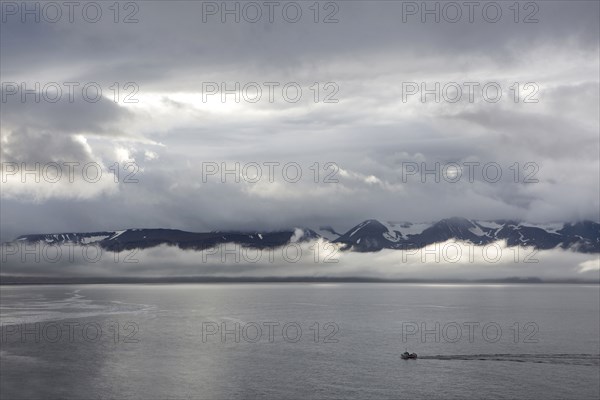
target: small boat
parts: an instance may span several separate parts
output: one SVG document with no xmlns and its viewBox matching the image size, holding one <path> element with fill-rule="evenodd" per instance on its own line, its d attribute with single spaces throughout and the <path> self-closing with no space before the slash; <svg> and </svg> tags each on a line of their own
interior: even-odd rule
<svg viewBox="0 0 600 400">
<path fill-rule="evenodd" d="M 415 353 L 411 353 L 410 355 L 407 351 L 401 354 L 401 358 L 405 360 L 412 359 L 417 359 L 417 354 Z"/>
</svg>

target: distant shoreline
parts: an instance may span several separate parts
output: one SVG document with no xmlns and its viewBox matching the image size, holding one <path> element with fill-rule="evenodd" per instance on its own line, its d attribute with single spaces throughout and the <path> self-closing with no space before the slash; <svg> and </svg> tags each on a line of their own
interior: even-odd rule
<svg viewBox="0 0 600 400">
<path fill-rule="evenodd" d="M 445 280 L 399 279 L 387 279 L 363 277 L 160 277 L 154 278 L 136 277 L 126 278 L 122 277 L 114 278 L 88 278 L 68 277 L 62 278 L 42 277 L 5 276 L 0 278 L 0 286 L 25 285 L 46 285 L 51 284 L 55 285 L 82 284 L 175 284 L 198 283 L 213 283 L 217 284 L 228 283 L 393 283 L 416 284 L 472 284 L 476 285 L 485 284 L 588 284 L 600 285 L 600 281 L 567 279 L 561 280 L 545 280 L 533 277 L 527 278 L 517 278 L 513 277 L 497 279 L 460 280 L 459 279 Z"/>
</svg>

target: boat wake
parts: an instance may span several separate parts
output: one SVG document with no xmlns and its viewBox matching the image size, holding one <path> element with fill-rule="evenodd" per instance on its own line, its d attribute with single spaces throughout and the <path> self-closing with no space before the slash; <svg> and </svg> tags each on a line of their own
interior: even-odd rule
<svg viewBox="0 0 600 400">
<path fill-rule="evenodd" d="M 419 359 L 442 360 L 461 360 L 468 361 L 472 360 L 483 361 L 503 361 L 512 362 L 535 363 L 557 364 L 570 365 L 600 366 L 600 354 L 587 354 L 582 354 L 480 354 L 458 355 L 445 355 L 423 356 L 419 356 Z"/>
<path fill-rule="evenodd" d="M 148 304 L 142 304 L 128 303 L 111 300 L 104 301 L 92 300 L 80 294 L 80 289 L 65 293 L 63 297 L 49 299 L 43 296 L 39 296 L 20 300 L 0 305 L 0 329 L 5 325 L 31 324 L 52 321 L 56 321 L 80 318 L 99 317 L 150 313 L 156 310 L 155 306 Z"/>
</svg>

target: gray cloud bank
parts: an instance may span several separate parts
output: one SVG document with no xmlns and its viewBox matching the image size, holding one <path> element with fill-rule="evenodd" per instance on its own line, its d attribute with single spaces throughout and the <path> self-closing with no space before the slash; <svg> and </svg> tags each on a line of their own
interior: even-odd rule
<svg viewBox="0 0 600 400">
<path fill-rule="evenodd" d="M 217 16 L 202 22 L 202 2 L 138 2 L 137 24 L 114 23 L 108 9 L 99 22 L 23 23 L 13 15 L 0 25 L 0 70 L 3 82 L 25 83 L 30 88 L 50 82 L 98 83 L 104 96 L 94 104 L 78 97 L 71 104 L 64 95 L 56 104 L 10 94 L 1 105 L 1 163 L 98 163 L 105 178 L 92 184 L 78 177 L 74 182 L 36 183 L 7 178 L 0 191 L 0 241 L 8 241 L 21 234 L 63 231 L 69 232 L 161 227 L 200 231 L 219 229 L 273 229 L 327 224 L 343 231 L 359 219 L 429 221 L 457 215 L 480 219 L 519 219 L 540 222 L 600 219 L 599 104 L 599 2 L 573 1 L 538 2 L 537 23 L 515 23 L 504 1 L 502 20 L 490 24 L 477 13 L 475 21 L 421 23 L 417 15 L 402 21 L 402 2 L 338 2 L 337 23 L 316 23 L 305 2 L 301 21 L 221 23 Z M 302 166 L 303 180 L 293 183 L 280 179 L 255 183 L 211 180 L 203 183 L 202 172 L 206 163 L 297 162 Z M 204 103 L 201 91 L 205 82 L 234 83 L 297 82 L 304 90 L 298 103 L 287 102 L 279 93 L 273 102 L 235 102 L 230 95 L 223 104 L 217 94 Z M 473 103 L 465 95 L 458 102 L 421 102 L 419 94 L 403 102 L 403 82 L 449 83 L 496 82 L 503 90 L 498 103 L 486 102 L 478 91 Z M 503 178 L 493 184 L 478 175 L 474 182 L 421 182 L 419 174 L 405 182 L 402 173 L 405 162 L 433 168 L 434 164 L 495 163 L 502 166 Z M 517 162 L 523 178 L 525 163 L 537 165 L 536 183 L 514 182 L 511 168 Z M 137 103 L 114 102 L 113 83 L 117 82 L 123 97 L 126 83 L 135 82 Z M 337 84 L 336 103 L 314 102 L 313 83 L 318 82 L 322 101 L 327 81 Z M 330 161 L 338 165 L 337 183 L 323 183 L 323 165 Z M 124 164 L 136 163 L 138 183 L 123 183 Z M 528 81 L 537 84 L 536 103 L 523 103 Z M 315 184 L 310 167 L 318 162 L 322 178 Z M 111 168 L 116 162 L 123 171 L 115 183 Z M 517 103 L 510 88 L 519 81 L 521 93 Z"/>
</svg>

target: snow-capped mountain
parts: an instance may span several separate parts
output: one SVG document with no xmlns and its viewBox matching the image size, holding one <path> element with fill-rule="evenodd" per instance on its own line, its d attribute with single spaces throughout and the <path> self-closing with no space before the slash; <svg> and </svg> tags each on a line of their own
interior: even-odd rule
<svg viewBox="0 0 600 400">
<path fill-rule="evenodd" d="M 383 223 L 373 219 L 364 221 L 342 234 L 327 225 L 315 230 L 309 229 L 295 229 L 273 232 L 220 232 L 198 233 L 167 229 L 133 229 L 117 231 L 81 233 L 42 234 L 26 235 L 17 238 L 16 242 L 44 242 L 50 244 L 75 243 L 82 245 L 96 244 L 107 250 L 117 251 L 149 248 L 164 244 L 177 246 L 183 249 L 202 250 L 226 243 L 234 243 L 253 248 L 270 248 L 282 246 L 292 242 L 301 242 L 321 238 L 343 245 L 346 250 L 365 252 L 378 251 L 384 249 L 413 249 L 453 239 L 469 242 L 475 245 L 484 245 L 504 239 L 509 246 L 531 246 L 537 249 L 550 249 L 558 247 L 584 253 L 600 253 L 600 224 L 590 221 L 572 223 L 539 225 L 522 222 L 501 220 L 497 221 L 481 221 L 455 217 L 430 223 L 390 222 Z"/>
<path fill-rule="evenodd" d="M 410 249 L 421 248 L 431 244 L 453 239 L 469 242 L 478 245 L 484 245 L 501 240 L 506 240 L 508 246 L 531 246 L 537 249 L 550 249 L 558 247 L 586 253 L 593 253 L 600 252 L 600 224 L 590 221 L 573 223 L 540 225 L 511 221 L 480 221 L 454 217 L 429 224 L 395 223 L 382 223 L 376 220 L 367 220 L 354 227 L 334 241 L 344 244 L 353 250 L 365 252 L 386 249 Z"/>
<path fill-rule="evenodd" d="M 129 230 L 83 233 L 70 233 L 25 235 L 17 238 L 15 242 L 43 242 L 53 245 L 68 243 L 84 245 L 95 244 L 107 250 L 116 251 L 150 248 L 164 244 L 177 246 L 183 249 L 203 250 L 225 243 L 235 243 L 254 248 L 268 248 L 282 246 L 291 242 L 302 242 L 321 237 L 317 233 L 309 229 L 296 229 L 287 231 L 269 232 L 220 232 L 198 233 L 169 229 L 127 229 Z"/>
</svg>

